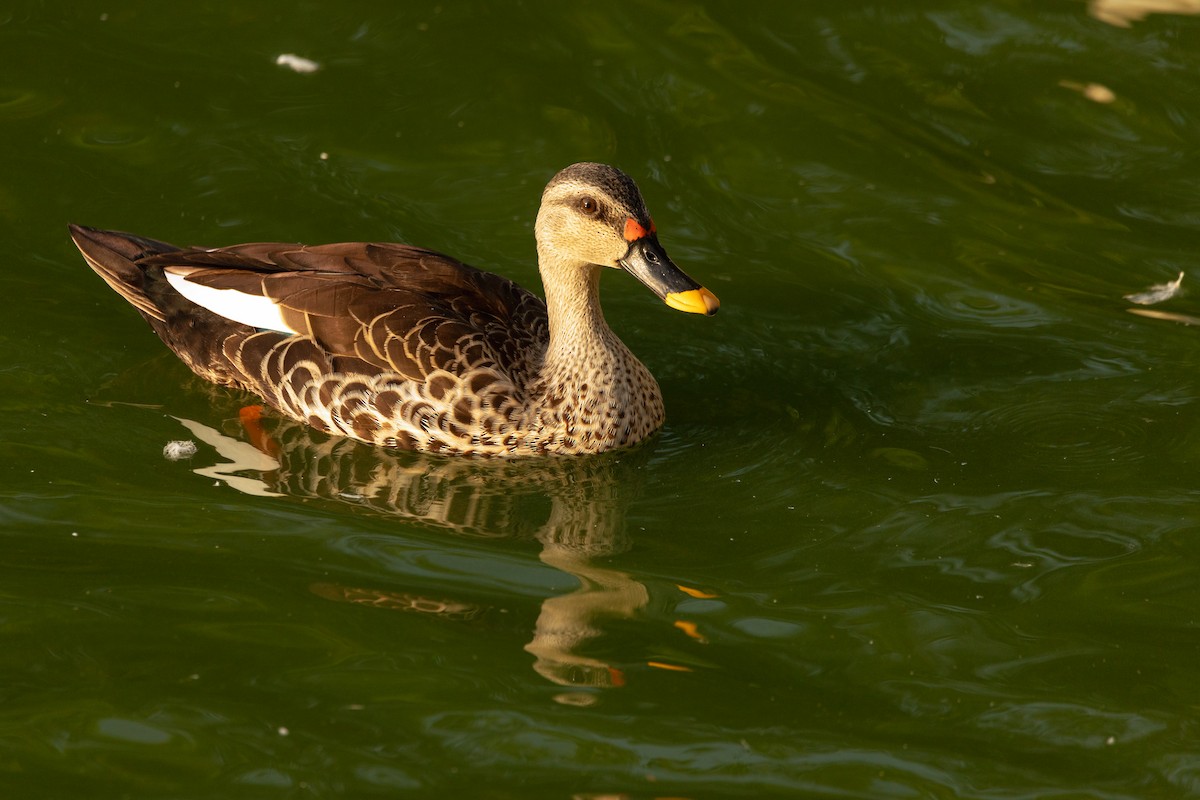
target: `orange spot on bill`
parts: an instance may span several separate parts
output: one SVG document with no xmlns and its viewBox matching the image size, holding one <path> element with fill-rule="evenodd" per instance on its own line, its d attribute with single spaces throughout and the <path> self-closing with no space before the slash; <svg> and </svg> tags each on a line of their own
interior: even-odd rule
<svg viewBox="0 0 1200 800">
<path fill-rule="evenodd" d="M 619 668 L 609 666 L 608 670 L 612 688 L 613 687 L 619 688 L 626 685 L 626 680 L 624 674 Z"/>
<path fill-rule="evenodd" d="M 718 597 L 719 595 L 702 591 L 702 590 L 682 585 L 676 584 L 676 588 L 689 596 L 700 599 L 710 599 Z"/>
<path fill-rule="evenodd" d="M 624 231 L 624 238 L 628 241 L 632 242 L 645 237 L 654 231 L 652 223 L 650 232 L 642 225 L 632 218 L 627 218 Z"/>
<path fill-rule="evenodd" d="M 685 666 L 655 661 L 648 661 L 647 665 L 654 668 L 670 671 L 683 672 L 693 672 L 691 668 Z"/>
<path fill-rule="evenodd" d="M 677 628 L 684 632 L 688 636 L 700 642 L 707 642 L 707 639 L 701 634 L 698 631 L 697 625 L 693 622 L 681 620 L 677 620 L 672 624 Z"/>
</svg>

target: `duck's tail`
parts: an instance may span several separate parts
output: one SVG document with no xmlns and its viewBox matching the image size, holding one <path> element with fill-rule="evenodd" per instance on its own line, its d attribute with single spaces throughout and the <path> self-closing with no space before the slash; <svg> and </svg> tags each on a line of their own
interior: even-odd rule
<svg viewBox="0 0 1200 800">
<path fill-rule="evenodd" d="M 165 274 L 161 256 L 193 252 L 166 243 L 121 232 L 100 230 L 73 224 L 68 227 L 72 238 L 90 267 L 113 289 L 140 312 L 160 339 L 198 375 L 218 384 L 250 388 L 250 382 L 239 358 L 235 365 L 229 353 L 239 354 L 242 342 L 254 333 L 254 329 L 223 317 L 191 302 L 172 287 Z"/>
<path fill-rule="evenodd" d="M 138 265 L 138 261 L 148 256 L 179 251 L 178 247 L 162 242 L 120 232 L 100 230 L 70 223 L 69 228 L 71 237 L 90 267 L 116 291 L 151 321 L 164 322 L 165 312 L 148 292 L 149 284 L 154 278 L 148 275 L 145 268 Z"/>
</svg>

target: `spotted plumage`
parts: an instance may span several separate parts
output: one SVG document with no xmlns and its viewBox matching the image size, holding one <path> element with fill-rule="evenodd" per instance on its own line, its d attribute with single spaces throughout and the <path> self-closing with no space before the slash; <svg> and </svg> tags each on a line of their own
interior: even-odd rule
<svg viewBox="0 0 1200 800">
<path fill-rule="evenodd" d="M 426 452 L 491 455 L 582 454 L 633 445 L 651 435 L 664 421 L 662 396 L 655 379 L 608 327 L 599 308 L 598 284 L 601 267 L 623 267 L 676 309 L 712 314 L 718 300 L 676 268 L 662 249 L 637 187 L 623 172 L 601 164 L 576 164 L 558 173 L 545 188 L 535 230 L 546 302 L 505 278 L 467 266 L 448 256 L 404 244 L 348 243 L 313 246 L 264 242 L 216 249 L 182 248 L 129 234 L 71 226 L 72 237 L 90 266 L 143 315 L 160 338 L 197 374 L 215 383 L 247 389 L 286 415 L 322 430 L 385 446 Z"/>
</svg>

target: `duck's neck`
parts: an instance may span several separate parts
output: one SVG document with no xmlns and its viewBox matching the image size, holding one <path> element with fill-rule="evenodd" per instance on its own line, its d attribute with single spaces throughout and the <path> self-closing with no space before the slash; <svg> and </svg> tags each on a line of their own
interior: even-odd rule
<svg viewBox="0 0 1200 800">
<path fill-rule="evenodd" d="M 601 267 L 582 263 L 569 265 L 560 259 L 553 269 L 546 269 L 543 274 L 550 331 L 550 340 L 543 366 L 543 374 L 551 373 L 561 376 L 585 370 L 607 372 L 629 352 L 605 322 L 600 306 L 599 287 Z M 543 258 L 556 258 L 549 254 L 543 254 Z"/>
<path fill-rule="evenodd" d="M 550 330 L 550 340 L 539 375 L 529 395 L 533 411 L 532 425 L 534 441 L 560 453 L 584 453 L 631 445 L 647 437 L 663 423 L 662 395 L 652 375 L 615 335 L 604 320 L 599 301 L 600 266 L 541 261 Z M 542 253 L 543 260 L 556 257 L 551 253 Z"/>
</svg>

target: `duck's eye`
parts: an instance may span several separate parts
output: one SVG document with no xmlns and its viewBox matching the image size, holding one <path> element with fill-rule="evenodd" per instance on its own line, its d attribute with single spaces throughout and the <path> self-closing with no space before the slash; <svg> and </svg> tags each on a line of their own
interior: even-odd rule
<svg viewBox="0 0 1200 800">
<path fill-rule="evenodd" d="M 579 200 L 577 205 L 580 212 L 588 216 L 598 216 L 600 209 L 600 205 L 593 197 L 585 196 Z"/>
</svg>

